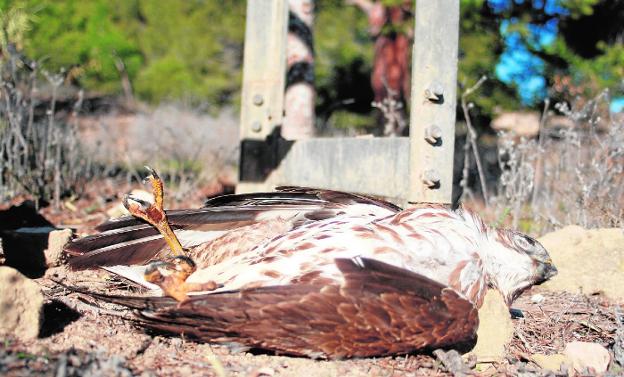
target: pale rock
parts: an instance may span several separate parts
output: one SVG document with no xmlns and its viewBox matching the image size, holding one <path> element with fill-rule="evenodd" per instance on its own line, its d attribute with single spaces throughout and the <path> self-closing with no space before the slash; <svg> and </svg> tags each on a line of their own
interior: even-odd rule
<svg viewBox="0 0 624 377">
<path fill-rule="evenodd" d="M 50 232 L 48 236 L 48 245 L 46 250 L 44 250 L 45 262 L 47 267 L 55 267 L 61 265 L 63 258 L 63 248 L 71 239 L 73 232 L 71 229 L 63 229 L 59 230 L 55 230 Z"/>
<path fill-rule="evenodd" d="M 519 136 L 530 137 L 536 136 L 538 134 L 540 125 L 540 115 L 536 112 L 507 112 L 498 116 L 492 120 L 491 127 L 497 131 L 509 131 L 513 132 Z"/>
<path fill-rule="evenodd" d="M 43 318 L 43 303 L 44 299 L 38 284 L 24 276 L 16 270 L 10 267 L 0 267 L 0 334 L 7 335 L 12 335 L 20 339 L 25 340 L 36 338 L 39 333 Z"/>
<path fill-rule="evenodd" d="M 535 354 L 531 356 L 531 357 L 534 362 L 541 368 L 553 371 L 558 371 L 561 369 L 561 365 L 567 363 L 568 361 L 565 355 L 559 354 L 548 355 L 542 354 Z"/>
<path fill-rule="evenodd" d="M 574 341 L 566 344 L 564 351 L 564 354 L 568 360 L 570 365 L 579 373 L 583 372 L 587 368 L 591 368 L 596 374 L 601 374 L 606 372 L 611 358 L 608 350 L 600 344 L 595 343 Z"/>
<path fill-rule="evenodd" d="M 538 135 L 540 128 L 541 115 L 537 112 L 512 111 L 503 113 L 494 118 L 491 123 L 491 127 L 498 131 L 510 131 L 521 137 L 534 137 Z M 549 116 L 547 119 L 547 124 L 549 128 L 571 128 L 575 126 L 575 122 L 568 117 L 562 116 Z"/>
<path fill-rule="evenodd" d="M 477 361 L 500 361 L 505 355 L 505 347 L 512 339 L 514 332 L 514 328 L 509 309 L 503 298 L 498 291 L 490 289 L 486 293 L 482 307 L 479 310 L 479 327 L 477 333 L 477 342 L 471 353 L 477 356 Z"/>
<path fill-rule="evenodd" d="M 619 322 L 618 330 L 616 330 L 615 338 L 612 350 L 613 352 L 614 359 L 620 366 L 624 368 L 624 316 L 619 318 L 618 322 Z"/>
<path fill-rule="evenodd" d="M 621 229 L 611 228 L 587 230 L 578 226 L 567 226 L 557 231 L 549 233 L 539 238 L 539 242 L 547 249 L 559 274 L 543 284 L 543 288 L 553 291 L 581 292 L 585 294 L 603 293 L 610 298 L 619 301 L 624 300 L 624 284 L 622 284 L 624 273 L 624 233 Z"/>
</svg>

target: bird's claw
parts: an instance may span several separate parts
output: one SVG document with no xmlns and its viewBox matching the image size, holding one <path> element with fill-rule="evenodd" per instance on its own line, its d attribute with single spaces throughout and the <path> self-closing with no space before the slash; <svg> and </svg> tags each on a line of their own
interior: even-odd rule
<svg viewBox="0 0 624 377">
<path fill-rule="evenodd" d="M 148 201 L 142 199 L 137 196 L 130 194 L 125 194 L 122 200 L 123 205 L 127 208 L 125 209 L 129 209 L 129 207 L 135 206 L 135 208 L 138 204 L 138 210 L 144 212 L 152 205 L 152 203 Z M 131 212 L 133 215 L 135 214 Z"/>
<path fill-rule="evenodd" d="M 169 225 L 166 214 L 163 207 L 164 187 L 163 183 L 158 174 L 153 169 L 146 167 L 150 174 L 146 179 L 151 183 L 152 189 L 152 193 L 154 197 L 154 203 L 149 202 L 130 194 L 124 196 L 122 202 L 126 209 L 134 216 L 146 221 L 157 229 L 161 234 L 169 246 L 173 256 L 181 256 L 185 255 L 182 247 L 177 237 Z"/>
<path fill-rule="evenodd" d="M 165 220 L 166 222 L 166 216 L 164 210 L 155 203 L 149 202 L 131 194 L 126 194 L 122 200 L 124 207 L 134 216 L 143 219 L 160 230 L 161 223 Z"/>
<path fill-rule="evenodd" d="M 162 180 L 153 168 L 145 166 L 150 174 L 143 181 L 151 183 L 154 200 L 154 204 L 131 194 L 124 196 L 123 204 L 133 216 L 145 220 L 159 231 L 171 249 L 171 257 L 162 261 L 156 261 L 150 264 L 146 270 L 144 276 L 146 281 L 158 285 L 164 293 L 180 302 L 187 300 L 189 292 L 200 291 L 209 291 L 219 288 L 214 281 L 203 283 L 190 283 L 185 280 L 196 270 L 196 266 L 192 259 L 186 255 L 178 239 L 170 225 L 163 207 L 164 187 Z"/>
<path fill-rule="evenodd" d="M 163 208 L 164 194 L 164 188 L 163 181 L 155 170 L 148 166 L 145 166 L 145 169 L 149 172 L 148 176 L 144 178 L 143 183 L 145 184 L 150 183 L 152 187 L 152 191 L 155 201 L 155 205 L 161 209 Z"/>
<path fill-rule="evenodd" d="M 147 165 L 144 166 L 144 167 L 149 173 L 152 176 L 156 179 L 159 179 L 159 177 L 157 173 L 154 169 Z M 144 179 L 144 181 L 145 181 L 149 179 L 149 176 Z"/>
<path fill-rule="evenodd" d="M 196 270 L 196 266 L 190 257 L 182 256 L 177 256 L 164 261 L 156 261 L 150 264 L 145 272 L 145 279 L 149 282 L 158 285 L 163 291 L 167 295 L 175 299 L 181 303 L 188 299 L 188 293 L 202 291 L 211 291 L 220 287 L 213 280 L 205 283 L 191 283 L 186 281 L 189 276 Z"/>
</svg>

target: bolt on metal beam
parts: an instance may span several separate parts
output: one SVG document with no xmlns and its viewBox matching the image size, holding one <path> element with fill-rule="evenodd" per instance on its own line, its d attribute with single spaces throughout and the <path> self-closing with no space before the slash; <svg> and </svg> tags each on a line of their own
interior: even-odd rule
<svg viewBox="0 0 624 377">
<path fill-rule="evenodd" d="M 247 0 L 247 10 L 244 52 L 243 81 L 241 109 L 240 138 L 250 140 L 264 139 L 277 126 L 283 123 L 286 59 L 286 49 L 288 14 L 288 7 L 287 0 Z"/>
<path fill-rule="evenodd" d="M 412 75 L 410 127 L 410 155 L 409 202 L 451 203 L 452 195 L 453 162 L 455 125 L 459 22 L 459 0 L 416 0 Z"/>
</svg>

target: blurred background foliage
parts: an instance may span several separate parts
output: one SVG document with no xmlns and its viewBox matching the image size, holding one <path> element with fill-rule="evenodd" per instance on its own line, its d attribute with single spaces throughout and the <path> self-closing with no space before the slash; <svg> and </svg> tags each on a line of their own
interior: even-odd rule
<svg viewBox="0 0 624 377">
<path fill-rule="evenodd" d="M 123 76 L 128 77 L 134 96 L 139 100 L 155 104 L 165 101 L 180 101 L 205 104 L 212 109 L 237 104 L 240 87 L 246 1 L 240 0 L 220 1 L 182 0 L 0 0 L 0 14 L 2 21 L 2 49 L 15 48 L 29 59 L 37 60 L 49 71 L 67 70 L 67 81 L 76 86 L 101 95 L 123 94 Z M 483 74 L 491 78 L 483 86 L 479 96 L 474 98 L 476 115 L 489 118 L 498 111 L 538 105 L 545 96 L 566 101 L 577 95 L 592 96 L 607 86 L 621 92 L 624 73 L 624 0 L 461 0 L 459 85 L 464 88 L 473 85 Z M 318 116 L 326 121 L 336 110 L 370 114 L 372 95 L 369 76 L 372 62 L 373 44 L 365 15 L 342 0 L 316 0 L 315 45 Z"/>
</svg>

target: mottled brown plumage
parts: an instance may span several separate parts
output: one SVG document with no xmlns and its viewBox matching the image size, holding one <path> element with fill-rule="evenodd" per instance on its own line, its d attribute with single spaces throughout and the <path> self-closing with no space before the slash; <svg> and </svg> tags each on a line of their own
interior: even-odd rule
<svg viewBox="0 0 624 377">
<path fill-rule="evenodd" d="M 357 215 L 366 214 L 381 216 L 398 212 L 400 208 L 390 203 L 365 196 L 335 191 L 284 186 L 278 188 L 279 192 L 230 195 L 225 195 L 208 200 L 203 208 L 166 211 L 169 223 L 181 240 L 184 247 L 197 248 L 192 254 L 200 268 L 227 257 L 236 255 L 288 231 L 308 223 L 350 213 Z M 64 251 L 71 256 L 70 265 L 74 270 L 102 266 L 142 264 L 159 257 L 168 244 L 154 227 L 130 215 L 108 221 L 95 228 L 101 233 L 85 237 L 66 246 Z M 218 241 L 210 243 L 214 238 Z"/>
<path fill-rule="evenodd" d="M 213 342 L 234 343 L 247 347 L 269 349 L 288 354 L 320 358 L 342 358 L 376 356 L 408 353 L 422 348 L 450 346 L 473 338 L 478 324 L 477 311 L 474 305 L 453 290 L 439 283 L 402 269 L 370 259 L 337 259 L 336 264 L 346 280 L 343 285 L 306 284 L 255 288 L 241 291 L 230 291 L 194 297 L 180 304 L 172 299 L 160 297 L 94 296 L 138 310 L 137 320 L 146 326 Z"/>
<path fill-rule="evenodd" d="M 226 196 L 211 200 L 201 209 L 166 212 L 169 222 L 188 253 L 197 262 L 197 270 L 174 286 L 159 284 L 166 294 L 177 297 L 181 302 L 162 297 L 130 297 L 96 296 L 137 310 L 137 319 L 146 326 L 196 337 L 204 341 L 232 343 L 290 354 L 324 358 L 362 357 L 411 352 L 428 347 L 449 346 L 473 338 L 478 325 L 477 310 L 488 286 L 498 289 L 509 304 L 525 289 L 554 275 L 556 271 L 546 251 L 536 240 L 513 231 L 488 227 L 479 217 L 468 211 L 453 211 L 440 205 L 423 205 L 404 210 L 388 203 L 364 196 L 333 191 L 288 187 L 279 192 Z M 103 225 L 101 234 L 79 240 L 67 247 L 71 266 L 76 269 L 100 266 L 149 287 L 140 276 L 146 269 L 140 266 L 166 254 L 165 242 L 150 226 L 132 218 L 122 218 Z M 147 274 L 157 282 L 181 280 L 175 275 L 158 275 L 152 267 Z M 210 286 L 213 292 L 190 292 L 185 286 Z"/>
</svg>

